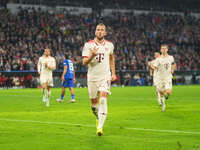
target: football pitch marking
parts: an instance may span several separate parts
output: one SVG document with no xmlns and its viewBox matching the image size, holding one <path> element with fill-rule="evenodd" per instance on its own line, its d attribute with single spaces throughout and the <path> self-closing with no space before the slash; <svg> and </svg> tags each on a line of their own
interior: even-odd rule
<svg viewBox="0 0 200 150">
<path fill-rule="evenodd" d="M 135 98 L 131 97 L 133 98 L 120 97 L 116 97 L 112 99 L 118 99 L 122 100 L 120 99 L 127 100 L 131 100 L 129 99 L 134 100 L 142 101 L 151 100 L 155 100 L 155 98 L 149 98 L 145 97 Z M 42 99 L 42 95 L 38 96 L 34 96 L 30 95 L 32 96 L 28 95 L 20 95 L 14 94 L 16 95 L 5 94 L 7 95 L 1 95 L 3 98 L 3 96 L 8 97 L 18 97 L 31 98 L 35 98 Z M 195 96 L 193 97 L 184 97 L 184 99 L 187 98 L 188 99 L 192 99 L 190 98 L 194 99 L 197 99 L 198 101 L 200 97 L 198 95 L 197 97 Z M 59 96 L 51 95 L 51 98 L 56 98 L 54 99 L 59 98 Z M 84 96 L 81 98 L 89 99 L 89 97 L 88 96 Z M 179 98 L 179 99 L 181 98 L 177 97 L 175 98 Z"/>
<path fill-rule="evenodd" d="M 60 122 L 44 121 L 28 120 L 20 120 L 14 119 L 0 118 L 0 121 L 16 122 L 20 122 L 33 123 L 48 124 L 51 125 L 55 124 L 56 125 L 65 125 L 85 127 L 97 127 L 93 125 L 81 124 L 72 123 L 64 122 Z M 200 135 L 200 132 L 192 132 L 188 131 L 174 130 L 168 130 L 156 129 L 140 128 L 123 127 L 122 127 L 113 127 L 111 128 L 124 129 L 130 130 L 145 131 L 157 132 L 168 133 L 174 133 L 187 134 L 196 135 Z"/>
</svg>

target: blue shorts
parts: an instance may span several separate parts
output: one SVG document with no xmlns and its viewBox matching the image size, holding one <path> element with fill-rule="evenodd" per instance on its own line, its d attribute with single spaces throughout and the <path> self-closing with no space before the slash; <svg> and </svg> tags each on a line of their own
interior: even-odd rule
<svg viewBox="0 0 200 150">
<path fill-rule="evenodd" d="M 73 79 L 66 79 L 62 82 L 62 86 L 66 88 L 67 87 L 73 87 L 74 83 L 73 84 Z"/>
</svg>

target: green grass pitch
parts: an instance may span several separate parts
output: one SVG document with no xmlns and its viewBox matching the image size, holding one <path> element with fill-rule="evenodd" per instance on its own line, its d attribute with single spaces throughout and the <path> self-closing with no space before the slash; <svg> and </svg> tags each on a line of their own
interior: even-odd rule
<svg viewBox="0 0 200 150">
<path fill-rule="evenodd" d="M 55 99 L 60 97 L 61 89 L 52 89 L 51 102 L 50 108 L 46 108 L 42 101 L 41 93 L 41 89 L 18 89 L 0 90 L 0 150 L 200 150 L 200 86 L 174 86 L 172 95 L 167 102 L 167 107 L 166 112 L 161 112 L 161 108 L 158 107 L 155 94 L 155 89 L 152 87 L 139 87 L 111 88 L 112 95 L 108 99 L 108 114 L 107 119 L 104 125 L 104 135 L 101 137 L 96 136 L 95 119 L 90 109 L 90 103 L 86 88 L 75 88 L 76 103 L 72 104 L 68 103 L 57 103 Z M 70 99 L 69 92 L 67 88 L 65 99 Z"/>
</svg>

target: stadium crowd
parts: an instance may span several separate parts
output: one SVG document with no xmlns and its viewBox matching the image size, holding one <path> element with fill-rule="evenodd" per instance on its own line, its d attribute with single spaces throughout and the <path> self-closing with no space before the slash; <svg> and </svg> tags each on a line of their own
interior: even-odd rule
<svg viewBox="0 0 200 150">
<path fill-rule="evenodd" d="M 122 14 L 118 13 L 113 13 L 112 15 L 102 18 L 99 15 L 95 10 L 91 15 L 83 14 L 78 16 L 72 15 L 68 12 L 64 11 L 58 14 L 50 13 L 46 11 L 45 12 L 40 9 L 28 8 L 30 9 L 20 9 L 19 14 L 12 14 L 8 9 L 0 9 L 0 71 L 27 70 L 34 71 L 38 67 L 36 67 L 38 59 L 42 54 L 43 49 L 47 47 L 53 50 L 52 55 L 56 58 L 57 64 L 57 70 L 62 70 L 62 56 L 66 51 L 71 56 L 75 65 L 75 70 L 83 71 L 87 70 L 81 64 L 81 56 L 83 45 L 85 42 L 93 38 L 96 23 L 103 22 L 107 25 L 107 30 L 108 32 L 107 39 L 113 42 L 115 46 L 116 70 L 122 71 L 133 70 L 131 71 L 141 70 L 145 71 L 148 70 L 147 63 L 148 61 L 153 59 L 153 54 L 155 51 L 159 51 L 161 42 L 169 44 L 169 53 L 174 55 L 177 66 L 177 70 L 185 70 L 189 71 L 194 70 L 200 70 L 200 20 L 196 18 L 192 17 L 188 14 L 183 17 L 178 15 L 163 15 L 154 13 L 137 15 L 133 13 Z"/>
<path fill-rule="evenodd" d="M 4 9 L 0 13 L 0 71 L 21 70 L 35 70 L 38 59 L 41 56 L 43 48 L 48 47 L 52 49 L 57 62 L 57 70 L 62 70 L 62 65 L 61 60 L 63 52 L 67 52 L 72 56 L 76 71 L 77 70 L 85 70 L 81 64 L 81 55 L 83 43 L 93 38 L 95 24 L 100 20 L 95 12 L 91 15 L 83 14 L 79 16 L 70 15 L 66 12 L 61 14 L 52 14 L 38 10 L 29 11 L 21 9 L 21 10 L 17 15 L 11 14 L 8 10 Z M 168 52 L 175 56 L 177 66 L 177 70 L 200 70 L 200 20 L 189 16 L 182 17 L 177 15 L 161 15 L 151 13 L 153 14 L 144 15 L 125 14 L 127 15 L 114 14 L 110 17 L 103 18 L 103 22 L 107 25 L 108 34 L 107 39 L 113 42 L 115 46 L 116 64 L 116 70 L 147 70 L 147 62 L 153 59 L 153 52 L 159 51 L 161 43 L 168 43 L 170 47 Z"/>
</svg>

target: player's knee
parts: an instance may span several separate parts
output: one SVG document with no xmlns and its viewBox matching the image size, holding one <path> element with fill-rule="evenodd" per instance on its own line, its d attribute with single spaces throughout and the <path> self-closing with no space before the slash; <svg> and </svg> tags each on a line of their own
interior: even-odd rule
<svg viewBox="0 0 200 150">
<path fill-rule="evenodd" d="M 73 92 L 73 88 L 71 87 L 69 88 L 70 92 Z"/>
<path fill-rule="evenodd" d="M 92 106 L 93 105 L 99 104 L 98 103 L 98 99 L 96 98 L 95 98 L 91 99 Z"/>
<path fill-rule="evenodd" d="M 42 85 L 42 88 L 47 88 L 46 84 L 44 82 Z"/>
<path fill-rule="evenodd" d="M 105 104 L 107 103 L 107 98 L 105 97 L 100 97 L 100 104 L 104 105 Z"/>
<path fill-rule="evenodd" d="M 171 94 L 171 90 L 167 90 L 166 92 L 169 96 Z"/>
<path fill-rule="evenodd" d="M 104 97 L 107 98 L 107 92 L 100 92 L 100 97 Z"/>
<path fill-rule="evenodd" d="M 162 96 L 164 95 L 164 92 L 161 91 L 159 92 L 161 97 Z"/>
</svg>

